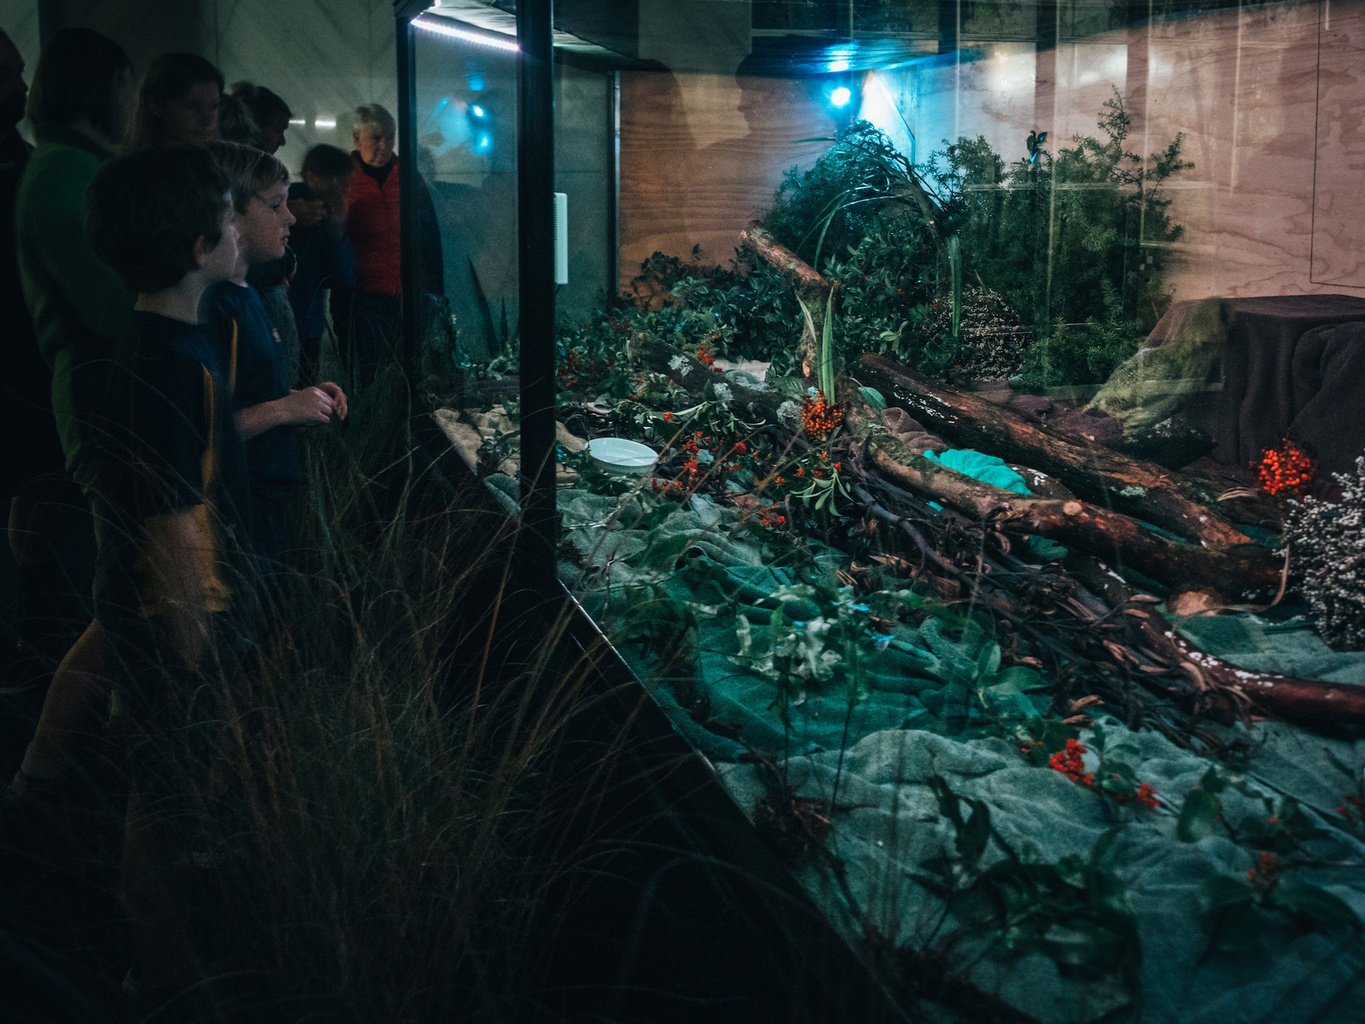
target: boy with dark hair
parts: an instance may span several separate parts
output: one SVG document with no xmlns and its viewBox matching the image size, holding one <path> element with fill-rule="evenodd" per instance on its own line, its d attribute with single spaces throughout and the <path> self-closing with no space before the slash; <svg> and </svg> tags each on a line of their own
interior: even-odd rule
<svg viewBox="0 0 1365 1024">
<path fill-rule="evenodd" d="M 302 181 L 289 185 L 289 208 L 296 219 L 288 241 L 296 260 L 296 271 L 290 283 L 289 300 L 294 312 L 300 340 L 300 382 L 316 379 L 320 357 L 321 340 L 327 329 L 325 294 L 328 288 L 351 288 L 356 280 L 356 254 L 346 234 L 347 198 L 355 166 L 349 154 L 334 146 L 319 144 L 308 150 L 301 169 Z"/>
<path fill-rule="evenodd" d="M 186 983 L 198 967 L 177 889 L 176 866 L 186 863 L 195 840 L 173 830 L 193 792 L 199 756 L 214 745 L 213 724 L 223 712 L 210 706 L 223 696 L 198 670 L 217 670 L 212 654 L 223 655 L 218 623 L 250 584 L 246 560 L 234 556 L 247 501 L 244 453 L 232 424 L 227 382 L 216 337 L 199 319 L 200 301 L 207 287 L 230 277 L 237 267 L 237 233 L 226 176 L 208 152 L 200 147 L 169 147 L 135 153 L 106 163 L 90 186 L 87 227 L 95 250 L 137 294 L 133 319 L 133 351 L 112 403 L 126 460 L 123 472 L 110 479 L 101 496 L 117 526 L 115 542 L 101 546 L 95 592 L 97 613 L 119 654 L 113 718 L 127 737 L 131 788 L 125 834 L 122 884 L 140 983 L 154 990 Z"/>
</svg>

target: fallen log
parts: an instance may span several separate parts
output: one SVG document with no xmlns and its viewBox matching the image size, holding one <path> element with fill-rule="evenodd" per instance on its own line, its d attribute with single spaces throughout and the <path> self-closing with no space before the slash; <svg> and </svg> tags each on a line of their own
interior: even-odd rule
<svg viewBox="0 0 1365 1024">
<path fill-rule="evenodd" d="M 832 282 L 826 278 L 786 247 L 777 242 L 767 231 L 752 223 L 742 231 L 740 237 L 741 247 L 750 249 L 762 258 L 788 282 L 808 305 L 817 299 L 821 309 L 832 287 Z"/>
<path fill-rule="evenodd" d="M 726 403 L 737 417 L 751 424 L 782 422 L 779 411 L 788 400 L 787 396 L 744 373 L 726 372 L 707 365 L 690 353 L 680 353 L 674 345 L 655 338 L 640 338 L 634 344 L 634 354 L 641 368 L 668 378 L 684 392 L 688 404 L 695 404 L 724 395 Z M 797 426 L 797 413 L 794 404 L 786 426 Z"/>
<path fill-rule="evenodd" d="M 1109 665 L 1116 671 L 1099 670 L 1088 674 L 1086 695 L 1070 703 L 1072 709 L 1099 701 L 1109 705 L 1128 722 L 1140 720 L 1176 744 L 1192 749 L 1217 749 L 1224 739 L 1197 723 L 1171 717 L 1176 708 L 1227 726 L 1246 716 L 1246 706 L 1227 695 L 1199 689 L 1188 677 L 1160 662 L 1130 642 L 1125 618 L 1088 590 L 1074 584 L 1074 576 L 1061 566 L 1036 567 L 1005 551 L 993 551 L 984 537 L 980 562 L 969 568 L 944 557 L 915 526 L 891 508 L 902 509 L 910 494 L 880 475 L 867 480 L 887 497 L 879 499 L 862 484 L 852 485 L 852 494 L 867 515 L 907 535 L 921 562 L 907 561 L 908 574 L 945 599 L 966 599 L 1005 622 L 1031 645 L 1034 655 L 1022 661 L 1042 670 L 1044 657 L 1056 668 L 1083 662 L 1096 666 Z M 1088 565 L 1097 565 L 1095 558 L 1072 556 Z M 1119 679 L 1135 679 L 1141 686 L 1120 685 Z M 1083 625 L 1090 628 L 1077 631 L 1071 624 Z"/>
<path fill-rule="evenodd" d="M 1177 475 L 1153 463 L 1132 459 L 1085 438 L 1032 421 L 1019 412 L 977 396 L 923 380 L 893 361 L 874 354 L 864 355 L 858 369 L 858 380 L 879 390 L 889 403 L 902 406 L 916 419 L 953 442 L 989 452 L 1012 462 L 1024 463 L 1049 473 L 1085 499 L 1139 518 L 1216 551 L 1234 549 L 1253 541 L 1206 505 L 1189 496 Z"/>
<path fill-rule="evenodd" d="M 1094 590 L 1106 603 L 1122 612 L 1148 654 L 1194 683 L 1195 692 L 1207 698 L 1240 703 L 1287 722 L 1318 730 L 1358 729 L 1365 725 L 1365 687 L 1243 669 L 1204 651 L 1181 636 L 1151 603 L 1134 600 L 1141 595 L 1118 576 L 1099 564 L 1088 570 L 1071 564 L 1088 588 Z"/>
<path fill-rule="evenodd" d="M 817 361 L 819 342 L 823 329 L 827 301 L 834 284 L 755 224 L 751 224 L 743 230 L 740 237 L 741 247 L 754 252 L 770 265 L 793 289 L 804 307 L 808 319 L 807 330 L 802 338 L 799 363 L 806 378 L 812 378 Z"/>
<path fill-rule="evenodd" d="M 1179 590 L 1207 586 L 1227 595 L 1252 596 L 1273 591 L 1279 583 L 1280 567 L 1267 550 L 1253 544 L 1222 550 L 1174 540 L 1146 528 L 1141 521 L 1084 501 L 1024 496 L 980 482 L 942 466 L 909 449 L 889 435 L 870 435 L 868 461 L 882 473 L 902 486 L 931 497 L 977 519 L 989 519 L 993 525 L 1010 533 L 1040 535 L 1106 559 L 1127 564 L 1142 574 Z"/>
</svg>

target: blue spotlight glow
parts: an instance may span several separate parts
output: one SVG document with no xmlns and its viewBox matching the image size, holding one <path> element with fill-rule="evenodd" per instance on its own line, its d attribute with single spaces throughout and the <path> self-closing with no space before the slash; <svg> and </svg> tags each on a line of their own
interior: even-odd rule
<svg viewBox="0 0 1365 1024">
<path fill-rule="evenodd" d="M 840 108 L 847 106 L 852 98 L 852 91 L 847 87 L 841 86 L 834 89 L 830 94 L 830 101 L 833 106 Z"/>
<path fill-rule="evenodd" d="M 836 58 L 831 61 L 828 70 L 834 73 L 842 72 L 848 70 L 850 66 L 849 60 L 841 58 Z"/>
<path fill-rule="evenodd" d="M 478 104 L 472 104 L 469 109 L 472 116 L 479 119 L 486 117 L 486 111 L 484 107 Z"/>
</svg>

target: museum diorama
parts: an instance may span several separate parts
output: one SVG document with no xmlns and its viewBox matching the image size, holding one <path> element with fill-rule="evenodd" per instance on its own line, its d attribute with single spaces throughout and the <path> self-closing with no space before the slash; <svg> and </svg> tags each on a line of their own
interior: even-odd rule
<svg viewBox="0 0 1365 1024">
<path fill-rule="evenodd" d="M 509 517 L 549 493 L 539 568 L 562 582 L 837 931 L 893 989 L 935 978 L 992 1020 L 1358 1021 L 1365 990 L 1365 577 L 1365 192 L 1365 7 L 1352 3 L 1059 0 L 558 0 L 553 9 L 551 120 L 527 132 L 526 15 L 514 3 L 445 0 L 410 20 L 402 127 L 417 151 L 410 186 L 430 192 L 440 230 L 446 299 L 424 302 L 411 358 L 433 419 Z M 527 252 L 555 275 L 528 295 Z"/>
</svg>

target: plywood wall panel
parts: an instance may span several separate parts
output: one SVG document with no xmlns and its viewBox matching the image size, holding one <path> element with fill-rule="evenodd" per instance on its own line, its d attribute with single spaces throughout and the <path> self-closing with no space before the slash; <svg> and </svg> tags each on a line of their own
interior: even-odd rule
<svg viewBox="0 0 1365 1024">
<path fill-rule="evenodd" d="M 621 257 L 623 285 L 638 271 L 639 263 L 655 251 L 687 257 L 697 245 L 699 261 L 712 266 L 730 261 L 741 230 L 771 204 L 774 192 L 789 168 L 807 169 L 829 144 L 811 139 L 831 137 L 836 127 L 817 92 L 801 82 L 750 78 L 738 83 L 733 76 L 697 74 L 676 77 L 671 72 L 633 71 L 622 74 L 621 159 Z"/>
</svg>

